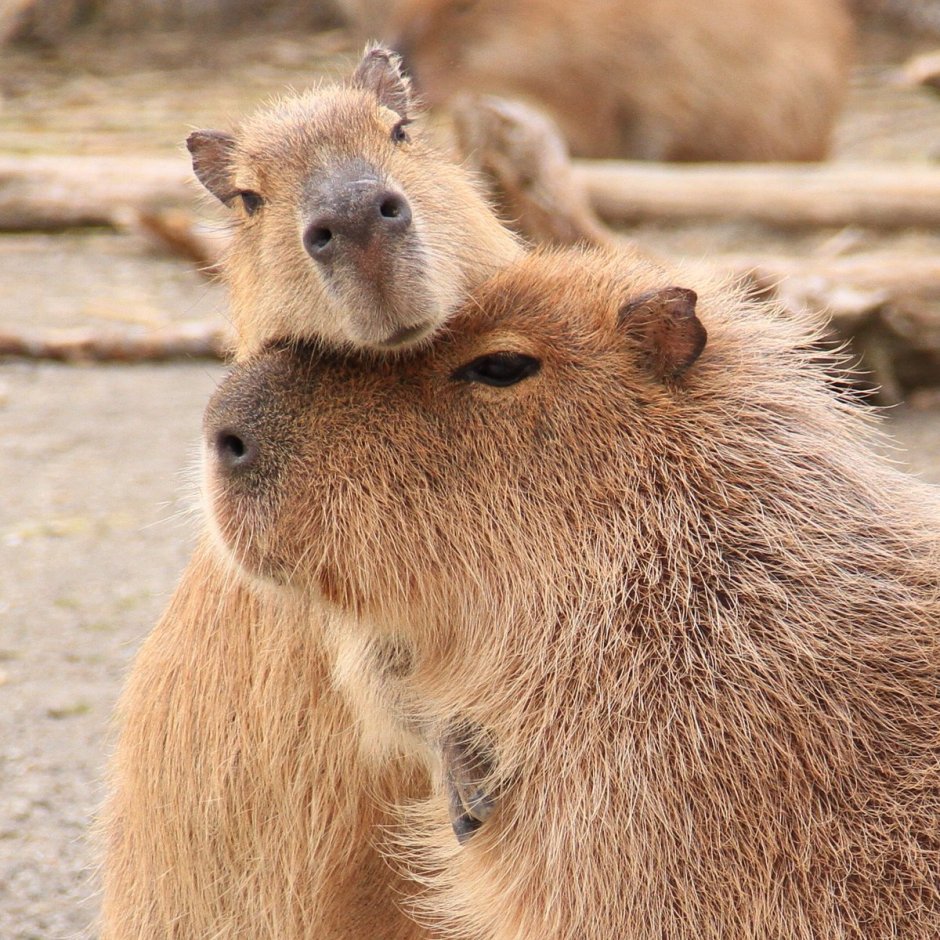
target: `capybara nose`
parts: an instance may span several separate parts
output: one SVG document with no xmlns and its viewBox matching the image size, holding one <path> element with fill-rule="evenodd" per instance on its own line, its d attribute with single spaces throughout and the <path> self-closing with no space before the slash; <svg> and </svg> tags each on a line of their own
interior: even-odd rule
<svg viewBox="0 0 940 940">
<path fill-rule="evenodd" d="M 330 207 L 311 220 L 303 234 L 303 243 L 310 256 L 319 263 L 330 264 L 342 251 L 345 240 L 362 247 L 370 244 L 374 239 L 397 238 L 407 231 L 412 221 L 411 206 L 403 194 L 374 180 L 349 181 L 339 192 L 331 194 Z"/>
<path fill-rule="evenodd" d="M 234 428 L 226 427 L 213 433 L 211 441 L 217 463 L 223 472 L 230 473 L 243 472 L 250 469 L 256 463 L 259 453 L 259 449 L 253 438 L 244 432 Z"/>
</svg>

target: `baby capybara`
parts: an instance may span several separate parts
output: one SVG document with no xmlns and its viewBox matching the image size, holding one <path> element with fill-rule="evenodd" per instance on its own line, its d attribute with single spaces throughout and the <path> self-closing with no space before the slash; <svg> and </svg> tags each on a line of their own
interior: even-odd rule
<svg viewBox="0 0 940 940">
<path fill-rule="evenodd" d="M 348 83 L 328 84 L 283 98 L 246 119 L 235 132 L 195 131 L 187 138 L 195 173 L 206 188 L 237 215 L 233 236 L 222 266 L 228 284 L 239 357 L 257 349 L 269 338 L 315 340 L 329 345 L 394 349 L 419 341 L 441 325 L 462 300 L 469 288 L 518 255 L 520 248 L 512 235 L 498 222 L 471 175 L 432 146 L 415 117 L 408 81 L 400 73 L 397 57 L 384 49 L 369 49 Z"/>
</svg>

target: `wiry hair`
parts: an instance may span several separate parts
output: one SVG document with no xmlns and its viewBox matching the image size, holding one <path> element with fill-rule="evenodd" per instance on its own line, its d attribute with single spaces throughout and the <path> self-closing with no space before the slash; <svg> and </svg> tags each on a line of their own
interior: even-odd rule
<svg viewBox="0 0 940 940">
<path fill-rule="evenodd" d="M 427 790 L 422 767 L 402 759 L 379 765 L 361 760 L 357 718 L 332 680 L 334 654 L 324 642 L 324 612 L 302 603 L 289 603 L 247 583 L 210 543 L 200 544 L 170 607 L 141 649 L 117 711 L 122 735 L 112 769 L 112 792 L 101 823 L 105 854 L 101 935 L 103 939 L 267 937 L 295 940 L 312 937 L 387 937 L 391 940 L 414 940 L 425 935 L 400 909 L 412 888 L 384 862 L 378 846 L 392 820 L 387 805 Z"/>
<path fill-rule="evenodd" d="M 168 937 L 377 937 L 412 940 L 426 934 L 399 911 L 410 887 L 389 870 L 375 846 L 390 818 L 386 805 L 427 792 L 425 773 L 415 762 L 380 767 L 363 761 L 358 722 L 331 678 L 339 655 L 326 643 L 328 612 L 259 587 L 221 555 L 210 534 L 197 549 L 168 609 L 140 651 L 118 709 L 121 731 L 100 826 L 104 844 L 102 936 L 108 940 Z M 448 316 L 473 286 L 521 250 L 514 237 L 499 225 L 470 175 L 428 145 L 420 128 L 409 126 L 410 142 L 396 149 L 388 134 L 408 102 L 408 86 L 391 55 L 370 48 L 351 80 L 285 96 L 247 119 L 235 133 L 196 132 L 189 141 L 198 178 L 236 213 L 235 231 L 224 269 L 232 291 L 232 311 L 239 359 L 274 341 L 351 347 L 343 326 L 353 316 L 367 322 L 377 313 L 355 292 L 329 292 L 301 243 L 305 188 L 344 161 L 361 158 L 402 189 L 414 211 L 421 257 L 405 257 L 396 277 L 383 284 L 402 314 Z M 262 209 L 250 217 L 237 197 L 247 189 L 262 199 Z"/>
<path fill-rule="evenodd" d="M 492 751 L 493 814 L 463 847 L 453 838 L 441 789 L 403 814 L 395 839 L 409 878 L 426 886 L 415 907 L 439 937 L 570 938 L 936 937 L 940 932 L 940 508 L 936 491 L 900 473 L 878 453 L 873 423 L 833 388 L 815 346 L 816 328 L 691 269 L 665 271 L 625 254 L 537 252 L 484 284 L 433 346 L 392 363 L 324 353 L 312 348 L 272 349 L 237 369 L 209 409 L 206 426 L 242 426 L 258 440 L 262 457 L 252 477 L 212 479 L 212 499 L 219 530 L 241 567 L 269 579 L 275 592 L 339 610 L 330 632 L 355 681 L 345 685 L 352 707 L 378 739 L 376 713 L 385 710 L 392 755 L 408 747 L 436 773 L 440 739 L 455 725 L 478 729 L 479 745 Z M 708 344 L 683 376 L 663 379 L 618 314 L 637 297 L 674 286 L 695 289 Z M 459 366 L 501 350 L 539 358 L 539 374 L 506 389 L 457 380 Z M 402 669 L 383 665 L 389 644 L 409 651 Z"/>
</svg>

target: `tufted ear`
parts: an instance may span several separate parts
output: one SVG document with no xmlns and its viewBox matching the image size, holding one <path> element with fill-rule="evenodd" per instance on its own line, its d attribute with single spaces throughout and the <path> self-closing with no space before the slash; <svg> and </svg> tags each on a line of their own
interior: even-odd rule
<svg viewBox="0 0 940 940">
<path fill-rule="evenodd" d="M 695 313 L 697 295 L 693 290 L 677 287 L 669 287 L 661 290 L 649 292 L 631 300 L 621 307 L 618 314 L 618 327 L 639 345 L 645 354 L 651 370 L 661 381 L 675 380 L 682 376 L 700 355 L 706 344 L 707 332 Z"/>
<path fill-rule="evenodd" d="M 228 204 L 237 194 L 233 174 L 233 157 L 235 146 L 235 138 L 224 132 L 209 130 L 191 132 L 185 143 L 192 156 L 192 165 L 196 176 L 206 189 L 222 202 Z"/>
<path fill-rule="evenodd" d="M 369 48 L 352 76 L 352 85 L 374 92 L 380 103 L 396 113 L 404 120 L 409 120 L 408 111 L 411 105 L 410 81 L 402 74 L 400 57 L 390 50 L 379 47 Z"/>
</svg>

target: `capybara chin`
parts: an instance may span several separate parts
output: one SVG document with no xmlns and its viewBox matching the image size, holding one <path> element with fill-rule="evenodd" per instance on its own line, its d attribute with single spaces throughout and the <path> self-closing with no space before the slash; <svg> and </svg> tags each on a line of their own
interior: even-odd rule
<svg viewBox="0 0 940 940">
<path fill-rule="evenodd" d="M 444 768 L 450 788 L 483 787 L 490 801 L 453 837 L 442 792 L 404 837 L 418 875 L 436 887 L 424 904 L 448 937 L 746 940 L 757 938 L 937 938 L 940 928 L 940 510 L 936 491 L 900 473 L 875 452 L 869 420 L 834 390 L 815 357 L 809 326 L 690 271 L 660 269 L 626 255 L 538 252 L 485 283 L 432 345 L 392 361 L 324 353 L 314 347 L 271 348 L 236 368 L 217 392 L 205 416 L 210 492 L 220 531 L 240 560 L 294 596 L 325 597 L 345 612 L 350 639 L 392 634 L 409 645 L 409 669 L 384 678 L 402 716 L 450 761 L 484 767 L 453 779 L 453 766 Z M 454 727 L 485 735 L 487 752 L 471 740 L 447 757 Z"/>
<path fill-rule="evenodd" d="M 388 31 L 423 99 L 431 106 L 445 104 L 461 91 L 520 98 L 543 108 L 560 126 L 575 156 L 694 161 L 819 160 L 828 152 L 832 128 L 846 91 L 852 46 L 852 24 L 841 0 L 589 0 L 403 0 L 394 11 Z"/>
<path fill-rule="evenodd" d="M 285 97 L 245 120 L 235 132 L 196 131 L 187 138 L 195 173 L 206 189 L 235 212 L 235 231 L 222 268 L 229 284 L 239 357 L 252 352 L 271 339 L 318 341 L 331 346 L 395 350 L 420 341 L 442 324 L 463 299 L 468 288 L 517 256 L 520 249 L 511 234 L 499 224 L 470 175 L 430 145 L 415 118 L 408 81 L 401 75 L 396 55 L 373 47 L 366 54 L 348 83 L 320 86 L 302 94 Z"/>
</svg>

